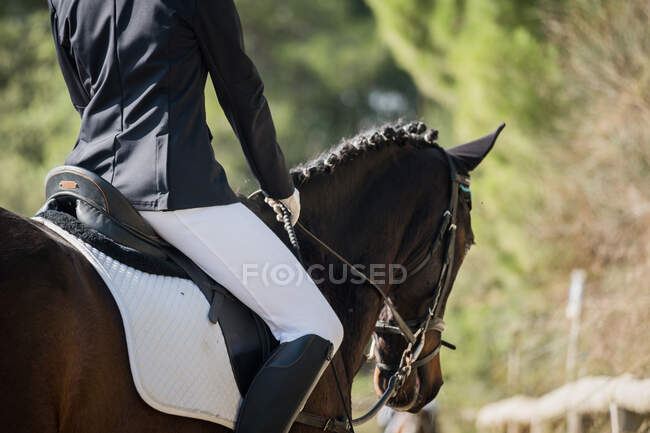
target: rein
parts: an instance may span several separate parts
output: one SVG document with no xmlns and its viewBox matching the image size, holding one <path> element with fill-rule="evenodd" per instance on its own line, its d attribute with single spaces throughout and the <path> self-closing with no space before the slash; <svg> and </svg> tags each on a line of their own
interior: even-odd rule
<svg viewBox="0 0 650 433">
<path fill-rule="evenodd" d="M 426 316 L 412 320 L 405 320 L 397 310 L 395 306 L 384 290 L 372 279 L 357 268 L 298 221 L 296 225 L 308 238 L 338 259 L 377 291 L 392 314 L 392 319 L 388 321 L 377 320 L 373 337 L 373 348 L 376 334 L 381 333 L 402 335 L 409 343 L 401 355 L 399 366 L 390 365 L 377 361 L 376 366 L 379 370 L 392 372 L 386 390 L 370 410 L 359 418 L 352 419 L 345 401 L 335 366 L 331 363 L 340 397 L 346 413 L 345 420 L 313 414 L 303 411 L 298 415 L 296 422 L 332 432 L 341 433 L 354 432 L 354 426 L 363 424 L 373 418 L 376 414 L 404 384 L 412 371 L 425 365 L 437 356 L 442 346 L 455 350 L 456 346 L 442 339 L 428 355 L 422 355 L 426 340 L 426 331 L 433 330 L 443 333 L 445 326 L 442 316 L 444 305 L 440 301 L 447 298 L 451 288 L 451 277 L 454 263 L 458 196 L 458 189 L 469 189 L 469 178 L 458 173 L 452 159 L 443 148 L 437 147 L 447 158 L 450 175 L 450 198 L 448 206 L 444 213 L 436 235 L 427 249 L 426 255 L 411 271 L 407 270 L 406 275 L 407 279 L 422 271 L 431 260 L 441 245 L 445 244 L 441 269 L 435 291 L 435 296 Z M 303 263 L 301 252 L 295 230 L 291 223 L 291 214 L 285 206 L 281 204 L 282 221 L 298 260 Z"/>
</svg>

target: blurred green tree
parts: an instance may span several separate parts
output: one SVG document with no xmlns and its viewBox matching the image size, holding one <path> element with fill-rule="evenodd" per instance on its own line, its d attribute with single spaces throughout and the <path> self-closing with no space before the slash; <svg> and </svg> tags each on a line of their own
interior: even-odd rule
<svg viewBox="0 0 650 433">
<path fill-rule="evenodd" d="M 266 85 L 266 92 L 277 127 L 280 142 L 290 164 L 305 160 L 337 142 L 343 136 L 352 135 L 372 124 L 403 116 L 410 117 L 415 116 L 418 92 L 409 75 L 397 67 L 388 49 L 380 43 L 371 12 L 362 0 L 349 1 L 307 2 L 296 0 L 281 2 L 259 2 L 252 0 L 239 0 L 238 5 L 242 18 L 247 49 L 259 68 Z M 215 138 L 217 157 L 233 169 L 234 184 L 242 185 L 245 192 L 256 187 L 255 182 L 243 183 L 250 179 L 233 136 L 218 109 L 215 98 L 208 98 L 208 116 Z"/>
<path fill-rule="evenodd" d="M 411 74 L 423 94 L 453 112 L 455 133 L 460 136 L 470 136 L 494 123 L 505 115 L 520 129 L 531 130 L 548 128 L 547 116 L 556 108 L 560 77 L 554 47 L 547 43 L 541 18 L 546 10 L 551 10 L 557 1 L 536 2 L 465 0 L 414 1 L 410 0 L 367 0 L 375 13 L 383 39 L 390 47 L 399 64 Z"/>
<path fill-rule="evenodd" d="M 419 89 L 432 103 L 428 118 L 441 119 L 450 129 L 443 137 L 447 144 L 459 143 L 487 133 L 503 121 L 508 124 L 494 151 L 473 176 L 474 203 L 473 224 L 479 245 L 470 255 L 454 291 L 447 318 L 451 324 L 449 336 L 463 342 L 463 356 L 445 365 L 445 373 L 452 377 L 453 388 L 447 388 L 444 395 L 453 407 L 476 404 L 505 392 L 505 381 L 498 380 L 511 336 L 516 334 L 522 311 L 529 311 L 531 319 L 541 304 L 542 290 L 549 273 L 546 267 L 549 252 L 539 245 L 536 228 L 540 220 L 534 216 L 543 213 L 542 171 L 548 162 L 542 144 L 552 137 L 557 118 L 563 114 L 562 77 L 556 48 L 545 35 L 545 18 L 561 5 L 560 1 L 521 2 L 514 0 L 366 0 L 376 17 L 382 38 L 390 48 L 399 65 L 411 74 Z"/>
<path fill-rule="evenodd" d="M 50 32 L 49 17 L 44 10 L 32 10 L 25 5 L 21 8 L 10 8 L 5 2 L 0 22 L 0 118 L 0 135 L 2 142 L 2 154 L 0 158 L 0 205 L 25 213 L 36 211 L 43 198 L 42 181 L 48 166 L 62 163 L 65 152 L 74 141 L 75 132 L 79 124 L 78 116 L 72 108 L 54 56 Z"/>
</svg>

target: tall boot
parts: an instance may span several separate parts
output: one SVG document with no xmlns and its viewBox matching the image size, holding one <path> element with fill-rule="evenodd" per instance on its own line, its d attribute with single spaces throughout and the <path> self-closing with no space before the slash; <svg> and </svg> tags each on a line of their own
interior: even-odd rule
<svg viewBox="0 0 650 433">
<path fill-rule="evenodd" d="M 254 378 L 240 407 L 235 433 L 287 433 L 331 359 L 333 344 L 317 335 L 310 334 L 278 346 Z"/>
</svg>

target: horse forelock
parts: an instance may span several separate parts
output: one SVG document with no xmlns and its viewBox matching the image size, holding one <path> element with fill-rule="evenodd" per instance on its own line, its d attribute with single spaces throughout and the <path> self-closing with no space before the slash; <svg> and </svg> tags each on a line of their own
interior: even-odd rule
<svg viewBox="0 0 650 433">
<path fill-rule="evenodd" d="M 423 122 L 399 122 L 372 128 L 350 138 L 345 138 L 337 145 L 309 161 L 293 168 L 291 172 L 295 184 L 299 186 L 312 177 L 322 174 L 332 173 L 338 167 L 357 159 L 362 155 L 374 151 L 379 151 L 385 148 L 395 146 L 411 146 L 415 148 L 432 147 L 437 147 L 438 130 L 428 129 Z"/>
</svg>

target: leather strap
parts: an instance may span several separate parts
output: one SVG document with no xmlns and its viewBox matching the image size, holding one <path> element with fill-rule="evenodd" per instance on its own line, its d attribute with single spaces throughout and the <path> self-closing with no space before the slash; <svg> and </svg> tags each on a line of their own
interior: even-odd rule
<svg viewBox="0 0 650 433">
<path fill-rule="evenodd" d="M 298 416 L 295 421 L 302 424 L 317 428 L 323 431 L 327 431 L 337 433 L 350 433 L 349 423 L 335 418 L 329 418 L 322 416 L 309 413 L 303 411 Z"/>
<path fill-rule="evenodd" d="M 382 297 L 385 303 L 391 311 L 394 319 L 398 326 L 405 336 L 410 342 L 415 342 L 416 338 L 410 328 L 394 306 L 392 301 L 378 284 L 364 273 L 358 269 L 328 245 L 315 235 L 301 223 L 297 221 L 296 226 L 315 242 L 327 251 L 333 255 L 339 260 L 346 265 L 356 274 L 373 287 Z"/>
<path fill-rule="evenodd" d="M 219 314 L 223 305 L 226 296 L 231 297 L 233 296 L 220 284 L 209 277 L 202 271 L 188 258 L 177 250 L 170 248 L 164 248 L 169 258 L 186 272 L 190 278 L 199 288 L 210 304 L 208 315 L 209 320 L 214 324 L 218 323 Z"/>
</svg>

